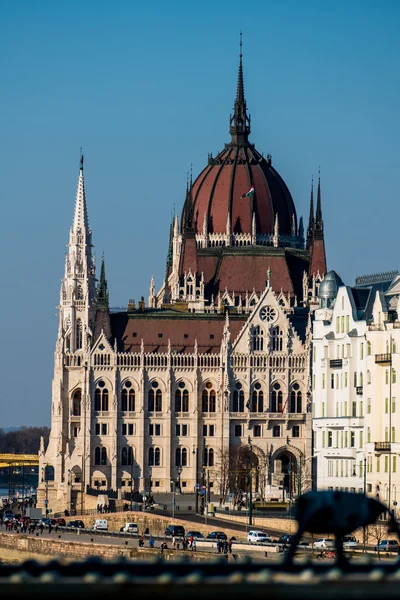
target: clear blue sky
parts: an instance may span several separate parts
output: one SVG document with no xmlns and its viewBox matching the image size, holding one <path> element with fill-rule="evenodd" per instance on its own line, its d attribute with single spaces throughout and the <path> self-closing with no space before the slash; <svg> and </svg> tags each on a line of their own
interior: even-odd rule
<svg viewBox="0 0 400 600">
<path fill-rule="evenodd" d="M 1 384 L 1 426 L 50 423 L 51 384 L 57 323 L 56 308 L 75 196 L 80 146 L 84 147 L 89 216 L 98 258 L 104 250 L 111 300 L 113 306 L 126 306 L 129 297 L 147 296 L 152 273 L 158 287 L 163 277 L 172 204 L 180 211 L 184 198 L 186 174 L 192 162 L 195 176 L 204 167 L 208 152 L 217 153 L 228 139 L 228 120 L 235 95 L 239 30 L 243 29 L 246 98 L 252 117 L 252 139 L 259 151 L 272 154 L 273 163 L 292 191 L 298 214 L 307 215 L 311 175 L 321 167 L 328 266 L 337 270 L 348 284 L 357 274 L 399 268 L 398 226 L 400 213 L 399 192 L 400 89 L 399 80 L 400 37 L 398 33 L 400 3 L 396 1 L 303 1 L 154 1 L 150 2 L 85 0 L 2 0 L 0 10 L 1 139 L 0 154 L 1 233 L 0 238 L 1 311 L 0 346 Z"/>
</svg>

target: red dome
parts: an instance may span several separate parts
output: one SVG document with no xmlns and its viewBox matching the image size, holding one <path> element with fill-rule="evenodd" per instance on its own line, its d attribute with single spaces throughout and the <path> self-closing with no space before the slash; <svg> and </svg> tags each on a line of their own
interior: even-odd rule
<svg viewBox="0 0 400 600">
<path fill-rule="evenodd" d="M 275 215 L 278 215 L 279 233 L 285 235 L 291 235 L 294 215 L 297 231 L 297 221 L 295 207 L 290 193 L 284 181 L 272 166 L 269 156 L 267 160 L 248 142 L 238 145 L 233 141 L 215 158 L 210 157 L 208 166 L 203 170 L 194 183 L 192 189 L 193 211 L 197 233 L 203 233 L 204 219 L 207 219 L 207 232 L 212 233 L 226 233 L 228 214 L 229 214 L 232 233 L 252 233 L 252 213 L 255 212 L 257 234 L 273 234 Z M 242 198 L 252 187 L 254 185 L 254 195 Z"/>
</svg>

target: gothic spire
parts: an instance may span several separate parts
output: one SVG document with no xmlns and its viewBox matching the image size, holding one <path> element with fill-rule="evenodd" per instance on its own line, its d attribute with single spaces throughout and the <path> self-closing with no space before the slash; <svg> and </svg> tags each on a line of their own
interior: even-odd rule
<svg viewBox="0 0 400 600">
<path fill-rule="evenodd" d="M 102 257 L 101 270 L 99 284 L 97 289 L 96 304 L 98 308 L 109 308 L 109 296 L 107 283 L 105 271 L 105 266 L 104 253 Z"/>
<path fill-rule="evenodd" d="M 307 231 L 307 241 L 306 246 L 308 250 L 310 246 L 311 246 L 313 238 L 315 220 L 314 219 L 314 204 L 313 181 L 313 177 L 312 180 L 311 185 L 310 204 L 309 221 Z"/>
<path fill-rule="evenodd" d="M 183 230 L 186 232 L 195 232 L 194 215 L 194 211 L 192 191 L 192 176 L 190 180 L 190 186 L 188 182 L 187 184 L 185 204 L 185 213 L 184 217 Z"/>
<path fill-rule="evenodd" d="M 82 233 L 84 230 L 87 234 L 89 231 L 89 226 L 87 210 L 86 197 L 84 177 L 84 171 L 83 167 L 84 163 L 84 157 L 81 152 L 80 163 L 80 169 L 79 173 L 77 190 L 76 195 L 74 218 L 72 228 L 73 232 L 77 233 L 80 229 Z"/>
<path fill-rule="evenodd" d="M 322 215 L 321 198 L 321 194 L 320 173 L 318 178 L 317 199 L 316 215 L 315 226 L 315 234 L 317 234 L 321 235 L 323 232 L 323 222 Z"/>
<path fill-rule="evenodd" d="M 240 49 L 238 75 L 236 98 L 234 105 L 234 113 L 230 118 L 230 131 L 232 138 L 232 143 L 235 145 L 242 146 L 248 142 L 248 136 L 250 133 L 250 117 L 247 113 L 247 109 L 244 91 L 243 64 L 242 57 L 242 32 L 240 32 Z"/>
</svg>

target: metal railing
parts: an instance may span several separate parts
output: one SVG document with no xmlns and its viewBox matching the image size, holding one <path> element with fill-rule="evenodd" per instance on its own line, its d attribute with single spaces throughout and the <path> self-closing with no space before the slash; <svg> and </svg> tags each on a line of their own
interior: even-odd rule
<svg viewBox="0 0 400 600">
<path fill-rule="evenodd" d="M 391 450 L 391 442 L 375 442 L 374 445 L 375 451 L 378 452 L 390 452 Z"/>
<path fill-rule="evenodd" d="M 389 353 L 386 353 L 382 354 L 376 354 L 375 357 L 375 363 L 378 364 L 391 364 L 391 354 Z"/>
</svg>

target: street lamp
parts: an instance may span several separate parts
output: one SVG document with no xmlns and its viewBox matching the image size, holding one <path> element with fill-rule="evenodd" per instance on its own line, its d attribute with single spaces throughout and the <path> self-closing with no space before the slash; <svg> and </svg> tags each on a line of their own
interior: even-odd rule
<svg viewBox="0 0 400 600">
<path fill-rule="evenodd" d="M 178 475 L 177 480 L 177 486 L 179 494 L 183 493 L 182 492 L 181 488 L 181 484 L 180 480 L 181 476 L 183 470 L 181 466 L 179 466 L 177 470 Z"/>
<path fill-rule="evenodd" d="M 199 487 L 198 480 L 198 448 L 194 446 L 193 445 L 193 449 L 192 454 L 195 461 L 195 513 L 198 514 L 198 485 Z"/>
</svg>

